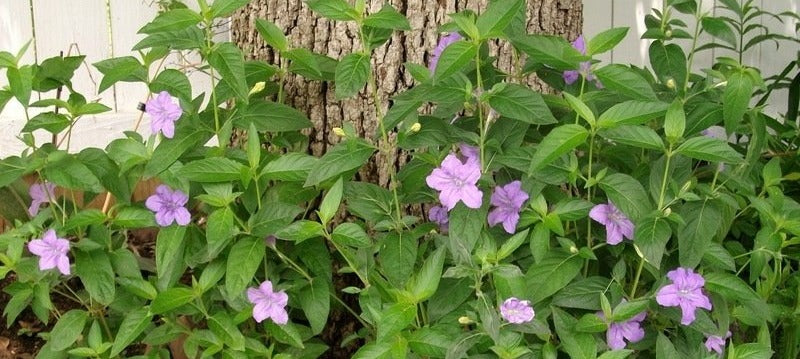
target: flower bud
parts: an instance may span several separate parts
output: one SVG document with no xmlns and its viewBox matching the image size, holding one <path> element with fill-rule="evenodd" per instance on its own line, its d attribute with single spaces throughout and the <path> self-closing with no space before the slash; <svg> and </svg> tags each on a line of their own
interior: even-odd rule
<svg viewBox="0 0 800 359">
<path fill-rule="evenodd" d="M 345 132 L 342 128 L 338 127 L 334 127 L 332 132 L 338 136 L 342 137 L 346 137 L 346 133 Z"/>
<path fill-rule="evenodd" d="M 676 83 L 674 79 L 671 78 L 667 80 L 666 85 L 668 88 L 674 90 L 676 87 Z"/>
<path fill-rule="evenodd" d="M 668 29 L 668 30 L 665 31 L 665 36 L 668 40 L 669 39 L 672 37 L 672 31 Z"/>
<path fill-rule="evenodd" d="M 474 323 L 469 317 L 465 316 L 462 316 L 458 318 L 458 322 L 463 325 L 468 325 Z"/>
<path fill-rule="evenodd" d="M 671 212 L 671 208 L 667 207 L 669 208 L 664 209 L 663 213 L 665 214 L 663 215 L 667 217 L 670 216 L 672 211 Z"/>
<path fill-rule="evenodd" d="M 575 254 L 579 252 L 579 250 L 576 246 L 572 245 L 569 249 L 570 253 Z"/>
<path fill-rule="evenodd" d="M 264 82 L 259 82 L 255 84 L 251 90 L 250 89 L 249 95 L 253 95 L 254 94 L 262 91 L 265 89 L 266 83 Z"/>
<path fill-rule="evenodd" d="M 410 131 L 414 133 L 419 132 L 421 128 L 421 124 L 418 122 L 416 123 L 415 123 L 410 127 Z"/>
</svg>

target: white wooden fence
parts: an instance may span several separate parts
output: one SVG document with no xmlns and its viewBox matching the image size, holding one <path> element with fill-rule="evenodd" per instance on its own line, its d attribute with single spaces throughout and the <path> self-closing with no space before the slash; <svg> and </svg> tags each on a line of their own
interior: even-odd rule
<svg viewBox="0 0 800 359">
<path fill-rule="evenodd" d="M 92 100 L 97 99 L 114 109 L 113 113 L 82 119 L 73 131 L 72 150 L 88 147 L 102 147 L 112 139 L 133 128 L 138 116 L 136 105 L 147 97 L 147 89 L 140 84 L 121 83 L 99 95 L 97 90 L 101 75 L 91 64 L 106 58 L 131 54 L 130 49 L 143 37 L 136 34 L 138 29 L 156 15 L 156 0 L 0 0 L 0 50 L 15 53 L 26 43 L 35 38 L 23 59 L 24 64 L 61 54 L 86 55 L 86 64 L 77 71 L 73 81 L 75 88 Z M 626 26 L 631 28 L 627 37 L 617 49 L 600 57 L 604 61 L 649 66 L 647 57 L 648 41 L 639 40 L 644 31 L 644 16 L 654 8 L 661 8 L 661 0 L 584 0 L 584 32 L 588 38 L 607 28 Z M 777 51 L 771 43 L 758 46 L 747 53 L 745 63 L 760 68 L 768 75 L 779 72 L 791 58 L 796 58 L 799 47 L 795 44 L 786 43 Z M 17 153 L 25 147 L 15 137 L 24 123 L 24 116 L 21 106 L 12 100 L 0 116 L 0 157 Z M 797 12 L 800 0 L 756 0 L 764 9 L 775 12 L 790 10 Z M 764 24 L 775 32 L 795 37 L 794 22 L 781 23 L 766 20 Z M 210 86 L 203 74 L 189 74 L 197 94 Z M 725 56 L 720 52 L 707 51 L 698 57 L 695 63 L 698 67 L 710 65 L 714 56 Z M 785 101 L 777 101 L 771 112 L 785 111 Z M 168 66 L 179 67 L 184 60 L 176 57 L 168 61 Z M 703 7 L 715 12 L 714 0 L 703 0 Z M 37 131 L 37 138 L 44 142 L 50 136 L 42 131 Z M 139 131 L 146 135 L 150 130 L 146 119 Z M 0 87 L 7 85 L 6 77 L 0 73 Z M 785 92 L 778 95 L 787 98 Z"/>
</svg>

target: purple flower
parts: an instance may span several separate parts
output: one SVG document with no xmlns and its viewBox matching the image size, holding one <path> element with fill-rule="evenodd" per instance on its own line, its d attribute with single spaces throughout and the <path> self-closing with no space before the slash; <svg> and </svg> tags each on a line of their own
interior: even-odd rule
<svg viewBox="0 0 800 359">
<path fill-rule="evenodd" d="M 594 81 L 597 88 L 602 88 L 603 86 L 591 71 L 591 61 L 580 62 L 580 66 L 579 70 L 571 70 L 563 72 L 563 80 L 569 85 L 575 83 L 579 79 L 580 75 L 583 75 L 587 81 Z M 585 38 L 581 34 L 576 40 L 572 42 L 572 46 L 584 56 L 587 52 Z"/>
<path fill-rule="evenodd" d="M 30 216 L 34 216 L 38 213 L 39 209 L 42 204 L 50 202 L 56 198 L 54 191 L 56 186 L 53 183 L 45 182 L 41 184 L 37 183 L 33 184 L 29 187 L 29 193 L 32 200 L 28 212 Z"/>
<path fill-rule="evenodd" d="M 724 338 L 720 336 L 714 335 L 708 335 L 705 344 L 705 346 L 709 352 L 714 351 L 721 355 L 723 354 L 723 352 L 726 340 L 731 336 L 731 332 L 727 331 L 726 335 Z"/>
<path fill-rule="evenodd" d="M 69 241 L 62 238 L 58 238 L 54 230 L 50 229 L 45 232 L 42 239 L 34 239 L 28 243 L 28 250 L 32 253 L 39 257 L 39 270 L 48 270 L 57 267 L 60 272 L 64 275 L 70 275 L 70 263 L 67 254 L 69 251 Z"/>
<path fill-rule="evenodd" d="M 178 120 L 182 114 L 182 110 L 179 105 L 175 103 L 168 92 L 162 91 L 155 97 L 146 102 L 145 109 L 147 114 L 151 116 L 151 132 L 154 134 L 161 131 L 166 138 L 173 138 L 175 129 L 174 122 Z"/>
<path fill-rule="evenodd" d="M 430 72 L 434 73 L 438 63 L 440 57 L 442 53 L 449 45 L 464 38 L 458 32 L 454 32 L 441 37 L 435 49 L 434 50 L 430 60 L 429 67 Z"/>
<path fill-rule="evenodd" d="M 680 267 L 667 273 L 667 276 L 673 283 L 660 288 L 656 295 L 656 299 L 659 304 L 667 307 L 680 306 L 682 313 L 681 325 L 690 325 L 695 319 L 695 309 L 700 308 L 711 310 L 712 305 L 709 299 L 702 291 L 704 284 L 704 278 L 689 268 L 684 268 Z"/>
<path fill-rule="evenodd" d="M 253 309 L 253 318 L 260 323 L 265 319 L 270 318 L 277 324 L 282 325 L 288 323 L 288 314 L 285 308 L 288 302 L 288 297 L 285 291 L 274 292 L 272 282 L 268 280 L 264 282 L 257 288 L 252 287 L 247 289 L 247 295 L 249 302 L 255 305 Z"/>
<path fill-rule="evenodd" d="M 634 343 L 639 341 L 644 338 L 645 333 L 641 326 L 641 322 L 646 318 L 646 312 L 641 312 L 632 318 L 624 322 L 618 323 L 614 322 L 610 323 L 607 332 L 607 345 L 613 350 L 625 349 L 626 345 L 625 339 L 630 343 Z M 606 320 L 602 312 L 598 312 L 597 314 L 601 319 Z"/>
<path fill-rule="evenodd" d="M 155 213 L 156 222 L 163 227 L 170 226 L 174 220 L 178 225 L 185 226 L 190 222 L 191 216 L 188 210 L 184 207 L 188 201 L 188 196 L 180 190 L 172 191 L 167 185 L 159 185 L 156 189 L 156 193 L 147 198 L 146 203 L 146 207 Z"/>
<path fill-rule="evenodd" d="M 490 202 L 495 208 L 490 211 L 488 215 L 488 222 L 490 226 L 494 226 L 502 222 L 504 230 L 512 235 L 515 231 L 520 217 L 519 214 L 523 204 L 530 196 L 521 189 L 521 181 L 514 181 L 502 187 L 496 187 L 491 197 Z"/>
<path fill-rule="evenodd" d="M 462 160 L 466 160 L 466 162 L 470 162 L 479 163 L 480 161 L 480 151 L 478 147 L 473 146 L 462 143 L 458 145 L 459 147 L 462 158 Z"/>
<path fill-rule="evenodd" d="M 277 238 L 273 235 L 268 235 L 265 239 L 266 246 L 273 247 L 276 245 L 276 240 Z"/>
<path fill-rule="evenodd" d="M 514 297 L 510 297 L 504 301 L 500 308 L 501 316 L 507 321 L 511 323 L 518 324 L 529 322 L 534 318 L 534 311 L 530 304 L 530 302 L 526 300 L 520 300 Z"/>
<path fill-rule="evenodd" d="M 447 209 L 442 206 L 435 206 L 429 209 L 428 217 L 431 221 L 439 225 L 440 230 L 444 231 L 448 230 L 449 226 L 449 218 Z"/>
<path fill-rule="evenodd" d="M 480 177 L 480 165 L 473 161 L 468 161 L 464 164 L 457 158 L 455 154 L 450 153 L 442 162 L 439 168 L 434 169 L 431 174 L 427 176 L 426 181 L 429 187 L 440 192 L 439 195 L 440 202 L 446 207 L 448 211 L 453 209 L 460 200 L 468 207 L 475 209 L 481 207 L 482 203 L 483 194 L 478 188 L 476 184 Z"/>
<path fill-rule="evenodd" d="M 602 224 L 606 227 L 606 240 L 608 244 L 613 245 L 619 244 L 624 238 L 633 239 L 634 227 L 633 223 L 628 219 L 626 215 L 622 212 L 612 203 L 608 202 L 607 204 L 599 204 L 593 207 L 590 211 L 589 216 L 596 221 Z"/>
</svg>

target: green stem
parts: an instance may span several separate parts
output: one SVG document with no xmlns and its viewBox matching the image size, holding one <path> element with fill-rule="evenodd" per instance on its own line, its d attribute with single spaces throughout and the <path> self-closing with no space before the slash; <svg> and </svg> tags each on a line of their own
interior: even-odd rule
<svg viewBox="0 0 800 359">
<path fill-rule="evenodd" d="M 365 328 L 372 330 L 372 326 L 367 323 L 348 305 L 337 296 L 333 293 L 331 291 L 330 296 L 333 298 L 341 305 L 358 320 L 361 325 Z"/>
<path fill-rule="evenodd" d="M 693 62 L 698 39 L 701 29 L 700 22 L 701 24 L 701 18 L 702 0 L 697 4 L 697 9 L 695 21 L 695 29 L 691 47 L 689 53 L 687 64 L 687 69 L 684 81 L 683 88 L 684 95 L 688 89 L 689 78 L 692 70 Z"/>
<path fill-rule="evenodd" d="M 670 144 L 669 148 L 666 154 L 666 162 L 660 190 L 658 206 L 658 210 L 663 210 L 667 181 L 669 174 L 670 165 L 672 154 L 673 156 L 672 149 L 672 145 Z"/>
<path fill-rule="evenodd" d="M 325 237 L 334 247 L 342 256 L 344 258 L 348 265 L 359 278 L 366 287 L 370 287 L 369 279 L 358 270 L 357 266 L 355 266 L 347 253 L 343 251 L 341 247 L 334 241 L 332 239 L 329 233 L 325 229 Z"/>
<path fill-rule="evenodd" d="M 644 258 L 640 258 L 639 264 L 635 275 L 633 284 L 629 296 L 632 301 L 635 297 L 636 291 L 637 290 L 642 271 L 644 264 Z"/>
<path fill-rule="evenodd" d="M 286 69 L 286 60 L 283 58 L 281 58 L 280 63 L 280 67 L 279 86 L 277 98 L 277 102 L 279 103 L 283 103 L 284 87 L 285 78 L 287 70 Z"/>
<path fill-rule="evenodd" d="M 290 265 L 293 269 L 304 277 L 310 282 L 313 282 L 313 278 L 304 270 L 291 259 L 286 256 L 275 246 L 267 246 L 274 250 L 281 260 Z"/>
<path fill-rule="evenodd" d="M 593 175 L 593 150 L 594 146 L 595 136 L 594 130 L 592 130 L 590 137 L 588 159 L 588 171 L 587 184 L 591 184 L 592 179 Z M 588 218 L 587 223 L 587 228 L 586 237 L 587 247 L 591 248 L 593 243 L 592 242 L 592 234 L 591 230 L 592 226 L 592 220 Z M 591 203 L 592 201 L 592 186 L 587 186 L 587 201 Z M 588 275 L 589 264 L 589 260 L 586 260 L 584 268 L 584 275 Z"/>
<path fill-rule="evenodd" d="M 485 140 L 486 132 L 485 127 L 488 128 L 488 123 L 486 127 L 483 122 L 487 120 L 484 117 L 483 108 L 480 97 L 476 101 L 476 105 L 478 113 L 480 138 L 479 148 L 481 168 L 481 172 L 484 172 L 486 168 L 485 153 Z M 475 56 L 477 89 L 479 94 L 482 94 L 483 84 L 481 69 L 480 51 L 478 51 Z"/>
</svg>

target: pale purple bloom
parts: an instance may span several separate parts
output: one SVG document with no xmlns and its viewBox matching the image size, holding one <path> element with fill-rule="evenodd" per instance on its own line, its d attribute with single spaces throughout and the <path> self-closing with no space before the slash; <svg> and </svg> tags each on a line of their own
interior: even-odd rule
<svg viewBox="0 0 800 359">
<path fill-rule="evenodd" d="M 188 201 L 188 196 L 180 190 L 172 191 L 167 185 L 159 185 L 156 189 L 156 193 L 147 198 L 146 203 L 146 207 L 155 213 L 155 217 L 156 221 L 160 226 L 165 227 L 171 225 L 173 221 L 182 226 L 187 225 L 191 219 L 191 215 L 185 206 Z"/>
<path fill-rule="evenodd" d="M 656 295 L 656 299 L 659 304 L 667 307 L 680 306 L 682 313 L 681 325 L 690 325 L 695 319 L 695 312 L 697 308 L 702 308 L 708 310 L 712 310 L 712 305 L 709 299 L 702 291 L 704 284 L 704 278 L 689 268 L 684 268 L 680 267 L 667 273 L 667 276 L 673 283 L 660 288 Z"/>
<path fill-rule="evenodd" d="M 429 63 L 429 69 L 431 73 L 434 73 L 441 55 L 446 48 L 453 43 L 463 39 L 463 38 L 458 32 L 454 32 L 441 37 L 435 49 L 434 50 Z"/>
<path fill-rule="evenodd" d="M 145 110 L 151 117 L 151 132 L 154 134 L 161 131 L 166 138 L 174 138 L 175 122 L 181 117 L 182 113 L 181 107 L 173 101 L 173 99 L 168 92 L 162 90 L 156 97 L 149 100 L 145 106 Z"/>
<path fill-rule="evenodd" d="M 255 305 L 253 309 L 253 318 L 259 323 L 270 317 L 274 323 L 282 325 L 288 323 L 288 314 L 285 308 L 288 302 L 288 297 L 284 290 L 273 292 L 273 286 L 270 280 L 266 280 L 257 288 L 252 287 L 247 289 L 247 297 L 250 302 Z"/>
<path fill-rule="evenodd" d="M 500 308 L 500 311 L 503 318 L 510 323 L 519 324 L 530 322 L 534 317 L 534 311 L 530 304 L 530 302 L 526 300 L 520 300 L 514 297 L 510 297 L 504 301 Z"/>
<path fill-rule="evenodd" d="M 268 235 L 265 239 L 266 246 L 273 247 L 276 245 L 276 237 L 273 235 Z"/>
<path fill-rule="evenodd" d="M 52 229 L 48 229 L 41 239 L 34 239 L 28 243 L 28 250 L 32 253 L 39 257 L 39 270 L 48 270 L 56 267 L 63 275 L 70 275 L 70 263 L 67 254 L 69 251 L 69 241 L 65 239 L 57 237 L 56 232 Z"/>
<path fill-rule="evenodd" d="M 501 223 L 506 232 L 513 234 L 515 231 L 520 217 L 519 214 L 523 204 L 530 196 L 521 189 L 521 181 L 514 181 L 504 186 L 500 186 L 496 187 L 490 199 L 490 204 L 496 207 L 488 213 L 488 222 L 491 227 Z"/>
<path fill-rule="evenodd" d="M 473 146 L 462 143 L 463 144 L 459 144 L 459 147 L 462 158 L 462 160 L 466 159 L 466 162 L 470 162 L 479 163 L 480 161 L 480 151 L 478 147 Z"/>
<path fill-rule="evenodd" d="M 453 209 L 460 200 L 468 207 L 475 209 L 481 207 L 482 203 L 483 194 L 478 188 L 476 184 L 480 177 L 480 165 L 473 161 L 468 161 L 464 164 L 457 158 L 455 154 L 450 153 L 442 162 L 439 168 L 434 169 L 431 174 L 427 176 L 426 181 L 429 187 L 440 192 L 439 195 L 440 202 L 446 207 L 448 211 Z"/>
<path fill-rule="evenodd" d="M 597 88 L 602 88 L 603 86 L 591 71 L 591 61 L 585 61 L 580 63 L 580 67 L 579 70 L 571 70 L 563 72 L 563 78 L 567 85 L 572 84 L 579 80 L 580 75 L 583 75 L 587 81 L 594 81 Z M 587 52 L 585 38 L 581 34 L 576 40 L 572 42 L 572 46 L 584 56 Z"/>
<path fill-rule="evenodd" d="M 430 208 L 428 216 L 431 221 L 439 225 L 440 230 L 444 231 L 448 230 L 449 226 L 449 220 L 448 211 L 445 207 L 441 206 L 435 206 Z"/>
<path fill-rule="evenodd" d="M 606 240 L 608 244 L 613 245 L 621 243 L 623 238 L 633 239 L 634 227 L 633 223 L 628 219 L 626 215 L 622 212 L 612 203 L 608 202 L 607 204 L 599 204 L 593 207 L 590 211 L 589 216 L 596 221 L 602 224 L 606 227 Z"/>
<path fill-rule="evenodd" d="M 626 342 L 633 343 L 640 341 L 644 338 L 645 333 L 641 326 L 641 322 L 646 318 L 646 312 L 641 312 L 627 321 L 619 323 L 614 322 L 610 323 L 607 332 L 607 345 L 613 350 L 618 350 L 623 349 L 627 346 Z M 605 321 L 605 317 L 601 311 L 596 314 Z"/>
<path fill-rule="evenodd" d="M 708 335 L 707 339 L 705 343 L 705 346 L 709 352 L 714 351 L 722 356 L 726 341 L 732 334 L 730 331 L 727 331 L 726 335 L 724 338 L 720 336 L 714 335 Z"/>
<path fill-rule="evenodd" d="M 35 216 L 38 212 L 41 205 L 45 203 L 48 203 L 56 199 L 54 191 L 56 187 L 53 183 L 45 182 L 43 183 L 38 183 L 32 184 L 29 188 L 29 193 L 32 200 L 28 212 L 31 216 Z"/>
</svg>

